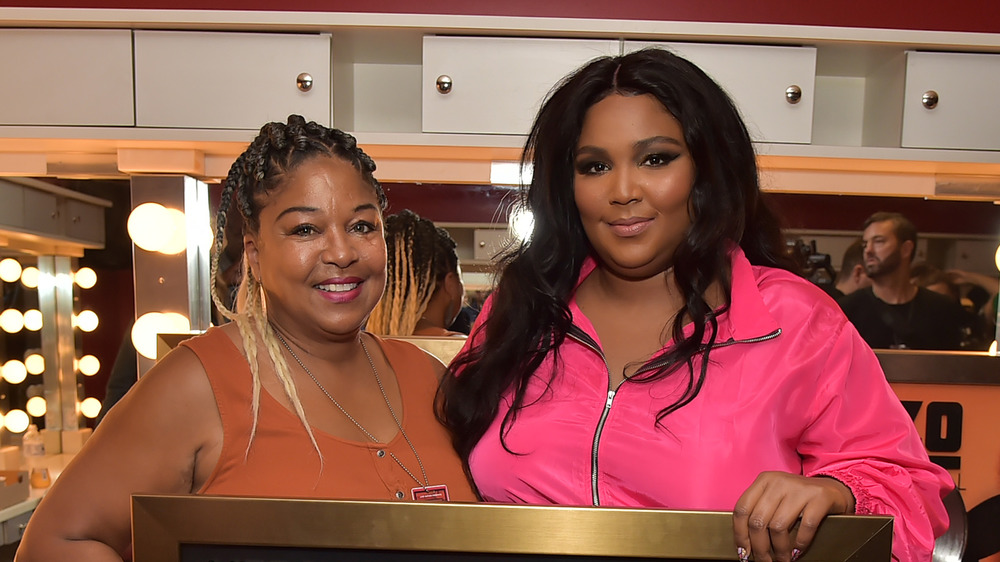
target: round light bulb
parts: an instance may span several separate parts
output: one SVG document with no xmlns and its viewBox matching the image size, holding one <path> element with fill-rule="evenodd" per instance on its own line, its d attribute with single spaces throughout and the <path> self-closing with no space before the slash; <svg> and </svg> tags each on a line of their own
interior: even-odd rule
<svg viewBox="0 0 1000 562">
<path fill-rule="evenodd" d="M 88 418 L 96 418 L 99 414 L 101 410 L 101 402 L 95 398 L 90 397 L 83 400 L 80 404 L 80 410 L 83 415 Z"/>
<path fill-rule="evenodd" d="M 38 287 L 38 284 L 40 273 L 38 269 L 34 267 L 28 267 L 23 269 L 20 278 L 22 283 L 25 287 L 34 289 Z"/>
<path fill-rule="evenodd" d="M 92 332 L 99 326 L 99 318 L 93 311 L 87 310 L 83 310 L 76 318 L 76 326 L 80 328 L 81 331 L 86 332 Z"/>
<path fill-rule="evenodd" d="M 7 258 L 0 261 L 0 279 L 6 282 L 14 282 L 21 278 L 22 268 L 19 262 L 12 258 Z"/>
<path fill-rule="evenodd" d="M 26 407 L 27 413 L 34 417 L 41 417 L 45 415 L 47 411 L 47 401 L 41 396 L 35 396 L 28 399 L 26 403 Z"/>
<path fill-rule="evenodd" d="M 36 353 L 30 355 L 25 358 L 24 362 L 26 369 L 29 374 L 36 375 L 42 374 L 45 369 L 45 364 L 44 357 L 41 355 Z"/>
<path fill-rule="evenodd" d="M 534 225 L 533 214 L 531 210 L 520 206 L 517 206 L 511 210 L 508 220 L 510 230 L 516 239 L 520 241 L 526 241 L 530 239 L 533 231 Z"/>
<path fill-rule="evenodd" d="M 151 312 L 142 315 L 136 320 L 131 333 L 131 340 L 138 353 L 143 356 L 150 359 L 156 359 L 157 346 L 156 341 L 156 335 L 162 333 L 185 333 L 190 332 L 190 322 L 188 318 L 178 313 L 171 312 L 165 313 Z"/>
<path fill-rule="evenodd" d="M 28 415 L 24 411 L 17 409 L 8 412 L 4 417 L 3 424 L 6 429 L 12 433 L 22 433 L 27 429 L 30 422 Z"/>
<path fill-rule="evenodd" d="M 148 251 L 157 251 L 170 241 L 176 227 L 176 223 L 166 208 L 157 203 L 148 202 L 138 205 L 131 212 L 127 221 L 127 230 L 130 237 L 136 246 Z"/>
<path fill-rule="evenodd" d="M 92 268 L 85 267 L 78 270 L 74 275 L 74 281 L 80 288 L 85 289 L 91 288 L 96 284 L 97 278 L 96 274 Z"/>
<path fill-rule="evenodd" d="M 0 326 L 5 332 L 13 334 L 22 330 L 24 326 L 24 317 L 22 313 L 15 309 L 8 309 L 0 313 Z"/>
<path fill-rule="evenodd" d="M 158 251 L 164 254 L 172 255 L 179 254 L 187 249 L 186 222 L 185 214 L 181 211 L 171 208 L 165 209 L 173 223 L 173 227 L 171 235 L 169 239 L 165 241 Z"/>
<path fill-rule="evenodd" d="M 13 359 L 3 364 L 1 371 L 2 371 L 2 378 L 11 384 L 18 384 L 24 381 L 27 375 L 27 370 L 25 364 L 19 360 Z"/>
<path fill-rule="evenodd" d="M 100 361 L 93 355 L 85 355 L 79 359 L 77 365 L 79 372 L 86 376 L 92 376 L 98 372 L 100 368 Z"/>
<path fill-rule="evenodd" d="M 159 324 L 162 314 L 158 312 L 151 312 L 142 315 L 136 320 L 131 331 L 131 340 L 137 352 L 144 357 L 151 359 L 156 359 L 156 326 Z"/>
<path fill-rule="evenodd" d="M 23 319 L 24 327 L 30 331 L 37 331 L 41 329 L 43 325 L 43 317 L 41 312 L 35 308 L 24 312 Z"/>
</svg>

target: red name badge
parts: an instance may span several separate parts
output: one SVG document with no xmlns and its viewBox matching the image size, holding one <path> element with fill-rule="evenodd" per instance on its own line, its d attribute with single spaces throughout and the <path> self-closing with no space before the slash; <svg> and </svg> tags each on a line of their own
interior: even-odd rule
<svg viewBox="0 0 1000 562">
<path fill-rule="evenodd" d="M 413 501 L 420 501 L 443 502 L 449 501 L 449 497 L 447 485 L 435 485 L 431 486 L 411 488 L 411 494 Z"/>
</svg>

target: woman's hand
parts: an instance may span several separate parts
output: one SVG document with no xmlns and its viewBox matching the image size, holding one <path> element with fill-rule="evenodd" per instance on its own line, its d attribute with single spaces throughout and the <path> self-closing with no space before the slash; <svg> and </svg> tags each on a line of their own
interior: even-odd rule
<svg viewBox="0 0 1000 562">
<path fill-rule="evenodd" d="M 740 559 L 746 561 L 752 552 L 755 562 L 788 561 L 796 560 L 810 545 L 818 527 L 826 515 L 854 513 L 855 501 L 851 491 L 842 483 L 832 478 L 820 476 L 809 477 L 783 472 L 770 471 L 761 473 L 754 482 L 742 495 L 734 507 L 734 533 Z"/>
</svg>

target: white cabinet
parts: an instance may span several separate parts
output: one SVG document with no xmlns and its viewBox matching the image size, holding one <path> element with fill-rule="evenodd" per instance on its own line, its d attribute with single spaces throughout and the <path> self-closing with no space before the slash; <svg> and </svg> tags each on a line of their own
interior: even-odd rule
<svg viewBox="0 0 1000 562">
<path fill-rule="evenodd" d="M 24 218 L 21 227 L 26 230 L 57 235 L 61 235 L 64 229 L 62 225 L 59 210 L 59 201 L 56 195 L 42 191 L 22 188 L 23 206 L 22 214 Z"/>
<path fill-rule="evenodd" d="M 0 199 L 3 203 L 0 213 L 0 238 L 5 240 L 7 246 L 14 248 L 30 248 L 36 253 L 60 253 L 55 248 L 69 249 L 78 248 L 102 248 L 106 242 L 104 209 L 112 205 L 109 201 L 79 193 L 30 178 L 0 179 Z"/>
<path fill-rule="evenodd" d="M 258 130 L 265 122 L 284 121 L 292 112 L 329 126 L 331 120 L 331 43 L 329 35 L 206 32 L 134 31 L 136 125 L 142 127 L 244 129 Z"/>
<path fill-rule="evenodd" d="M 915 52 L 906 53 L 905 97 L 903 107 L 902 146 L 914 148 L 944 148 L 982 150 L 1000 150 L 1000 54 L 978 54 Z"/>
<path fill-rule="evenodd" d="M 424 132 L 445 133 L 466 133 L 526 135 L 545 96 L 559 80 L 586 62 L 599 56 L 620 54 L 620 43 L 616 40 L 580 40 L 570 39 L 449 37 L 426 36 L 423 41 L 422 92 L 422 128 Z"/>
<path fill-rule="evenodd" d="M 726 90 L 739 108 L 753 140 L 762 142 L 807 144 L 811 143 L 816 70 L 816 49 L 812 47 L 785 47 L 754 45 L 732 45 L 703 43 L 625 42 L 625 53 L 647 47 L 666 48 L 696 64 Z"/>
<path fill-rule="evenodd" d="M 18 29 L 2 29 L 0 33 L 0 74 L 3 80 L 0 90 L 0 125 L 133 126 L 132 67 L 132 43 L 130 30 Z"/>
<path fill-rule="evenodd" d="M 473 256 L 475 260 L 487 262 L 493 262 L 503 252 L 509 249 L 512 242 L 511 233 L 508 228 L 478 228 L 474 230 L 474 241 Z"/>
<path fill-rule="evenodd" d="M 2 544 L 9 545 L 18 542 L 22 537 L 33 511 L 28 512 L 17 515 L 0 523 L 0 535 L 2 535 Z"/>
<path fill-rule="evenodd" d="M 63 202 L 62 220 L 65 236 L 75 240 L 84 240 L 100 244 L 102 247 L 105 243 L 105 231 L 104 208 L 89 203 L 65 198 Z"/>
</svg>

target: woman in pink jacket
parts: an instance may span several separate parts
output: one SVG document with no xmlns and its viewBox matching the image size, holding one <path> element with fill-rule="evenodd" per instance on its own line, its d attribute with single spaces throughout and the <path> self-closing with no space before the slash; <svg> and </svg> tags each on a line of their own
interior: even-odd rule
<svg viewBox="0 0 1000 562">
<path fill-rule="evenodd" d="M 440 411 L 483 499 L 488 501 L 734 511 L 735 559 L 795 561 L 808 547 L 817 528 L 827 514 L 884 514 L 894 516 L 894 556 L 903 561 L 930 560 L 935 538 L 948 528 L 942 497 L 954 487 L 948 473 L 930 462 L 911 421 L 885 380 L 877 359 L 831 299 L 791 271 L 777 221 L 762 201 L 752 143 L 738 112 L 723 90 L 693 64 L 664 50 L 647 50 L 593 61 L 563 81 L 544 104 L 532 128 L 524 154 L 534 173 L 523 202 L 534 214 L 533 236 L 504 257 L 501 278 L 467 345 L 452 364 Z"/>
</svg>

